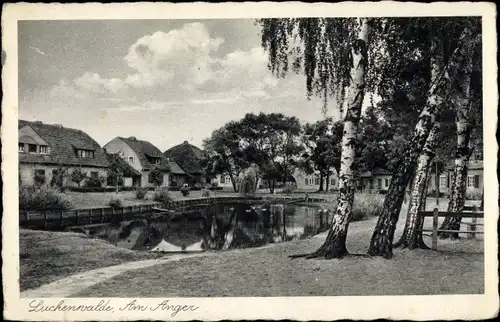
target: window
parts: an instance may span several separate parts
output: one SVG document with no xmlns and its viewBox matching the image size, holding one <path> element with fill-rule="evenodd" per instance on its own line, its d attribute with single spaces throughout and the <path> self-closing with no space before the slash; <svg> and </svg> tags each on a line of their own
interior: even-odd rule
<svg viewBox="0 0 500 322">
<path fill-rule="evenodd" d="M 90 172 L 90 177 L 94 179 L 97 179 L 98 177 L 98 172 L 94 171 Z"/>
<path fill-rule="evenodd" d="M 479 175 L 469 175 L 467 178 L 467 187 L 470 188 L 479 188 Z"/>
<path fill-rule="evenodd" d="M 220 182 L 221 184 L 225 184 L 225 176 L 221 176 L 220 178 Z"/>
<path fill-rule="evenodd" d="M 305 185 L 308 185 L 308 178 L 305 178 Z"/>
<path fill-rule="evenodd" d="M 442 188 L 447 188 L 448 186 L 448 177 L 445 175 L 441 175 L 440 178 L 439 182 L 439 186 Z"/>
<path fill-rule="evenodd" d="M 369 188 L 372 189 L 374 188 L 374 181 L 375 180 L 371 179 L 369 181 Z"/>
<path fill-rule="evenodd" d="M 129 162 L 133 163 L 134 162 L 134 158 L 133 157 L 129 157 Z"/>
<path fill-rule="evenodd" d="M 19 143 L 19 153 L 24 153 L 25 151 L 25 144 L 23 143 Z"/>
<path fill-rule="evenodd" d="M 382 180 L 380 177 L 377 181 L 377 185 L 379 190 L 383 189 L 382 188 Z"/>
<path fill-rule="evenodd" d="M 81 158 L 94 158 L 94 151 L 88 150 L 78 150 L 78 156 Z"/>
<path fill-rule="evenodd" d="M 40 150 L 39 153 L 42 154 L 49 154 L 49 147 L 47 146 L 40 146 Z"/>
<path fill-rule="evenodd" d="M 33 144 L 28 144 L 28 152 L 31 153 L 35 153 L 36 155 L 37 151 L 37 146 Z"/>
<path fill-rule="evenodd" d="M 385 180 L 385 187 L 388 187 L 389 185 L 389 180 L 387 177 Z"/>
<path fill-rule="evenodd" d="M 319 185 L 320 183 L 320 178 L 316 177 L 314 183 L 315 185 Z"/>
<path fill-rule="evenodd" d="M 231 178 L 228 176 L 226 176 L 225 179 L 226 182 L 229 183 L 231 182 Z"/>
<path fill-rule="evenodd" d="M 155 160 L 154 158 L 154 164 L 159 165 L 160 163 L 160 158 L 156 158 Z"/>
<path fill-rule="evenodd" d="M 331 179 L 331 185 L 334 186 L 335 184 L 335 179 Z"/>
</svg>

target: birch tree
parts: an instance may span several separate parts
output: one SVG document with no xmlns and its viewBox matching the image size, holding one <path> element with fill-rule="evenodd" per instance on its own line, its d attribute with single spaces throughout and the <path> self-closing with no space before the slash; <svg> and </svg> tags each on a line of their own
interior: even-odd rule
<svg viewBox="0 0 500 322">
<path fill-rule="evenodd" d="M 314 93 L 324 98 L 325 110 L 329 98 L 335 93 L 338 100 L 342 102 L 345 94 L 344 89 L 348 88 L 346 99 L 347 104 L 341 147 L 341 163 L 339 177 L 339 196 L 337 209 L 333 217 L 332 225 L 324 244 L 315 252 L 306 256 L 308 258 L 340 258 L 348 254 L 345 243 L 354 199 L 354 159 L 356 155 L 358 128 L 362 105 L 365 94 L 368 59 L 369 18 L 320 19 L 260 19 L 263 28 L 262 37 L 263 46 L 269 54 L 270 69 L 277 75 L 284 77 L 288 70 L 288 56 L 294 57 L 292 66 L 297 73 L 302 65 L 306 79 L 306 91 L 308 96 Z M 299 39 L 300 45 L 294 46 L 293 41 Z"/>
<path fill-rule="evenodd" d="M 371 240 L 368 255 L 392 258 L 392 246 L 394 234 L 406 188 L 416 169 L 417 162 L 437 116 L 440 112 L 444 101 L 446 100 L 451 89 L 452 74 L 462 67 L 460 63 L 461 58 L 471 54 L 471 47 L 477 40 L 478 31 L 472 19 L 462 18 L 439 20 L 441 18 L 433 18 L 438 19 L 436 25 L 429 25 L 433 29 L 443 20 L 445 25 L 436 33 L 431 33 L 431 48 L 430 53 L 433 58 L 431 65 L 434 75 L 438 75 L 430 86 L 425 107 L 420 114 L 411 139 L 407 145 L 403 154 L 394 172 L 388 192 Z M 459 39 L 454 39 L 453 34 L 460 31 Z"/>
<path fill-rule="evenodd" d="M 450 198 L 448 206 L 448 212 L 461 212 L 465 204 L 465 200 L 467 180 L 468 163 L 473 150 L 471 139 L 471 133 L 473 129 L 472 118 L 472 107 L 480 108 L 480 104 L 473 104 L 473 100 L 471 92 L 471 85 L 474 66 L 474 62 L 479 60 L 477 56 L 472 54 L 464 58 L 464 67 L 459 74 L 457 78 L 460 82 L 455 95 L 453 97 L 453 104 L 456 109 L 456 128 L 457 142 L 451 188 Z M 461 221 L 461 217 L 447 217 L 439 229 L 446 230 L 459 230 Z M 458 239 L 459 235 L 455 232 L 440 232 L 440 238 L 447 238 Z"/>
</svg>

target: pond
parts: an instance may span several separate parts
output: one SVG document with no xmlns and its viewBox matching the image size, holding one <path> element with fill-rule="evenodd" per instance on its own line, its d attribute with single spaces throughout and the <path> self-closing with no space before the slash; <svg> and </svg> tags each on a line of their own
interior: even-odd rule
<svg viewBox="0 0 500 322">
<path fill-rule="evenodd" d="M 140 251 L 179 252 L 200 252 L 210 250 L 221 250 L 262 246 L 271 243 L 278 243 L 296 239 L 307 238 L 324 231 L 328 229 L 331 216 L 330 212 L 317 206 L 307 205 L 294 205 L 259 203 L 251 204 L 220 204 L 209 207 L 201 211 L 192 212 L 171 218 L 162 214 L 145 214 L 144 218 L 83 229 L 88 235 L 106 240 L 115 246 Z"/>
</svg>

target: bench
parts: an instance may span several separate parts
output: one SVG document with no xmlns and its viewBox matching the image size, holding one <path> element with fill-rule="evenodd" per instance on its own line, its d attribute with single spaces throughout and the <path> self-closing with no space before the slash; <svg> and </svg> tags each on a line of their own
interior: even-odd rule
<svg viewBox="0 0 500 322">
<path fill-rule="evenodd" d="M 441 212 L 436 208 L 432 211 L 424 211 L 418 213 L 418 220 L 425 220 L 425 217 L 433 217 L 433 222 L 432 229 L 419 229 L 417 233 L 421 234 L 425 232 L 431 232 L 432 242 L 431 250 L 437 250 L 438 233 L 442 232 L 457 233 L 465 233 L 469 234 L 469 238 L 475 238 L 476 234 L 484 234 L 484 231 L 478 231 L 475 229 L 479 226 L 485 226 L 481 223 L 477 223 L 477 218 L 484 218 L 484 211 L 478 211 L 475 206 L 465 206 L 462 212 Z M 461 225 L 469 226 L 467 230 L 454 230 L 438 229 L 438 221 L 439 217 L 454 217 L 471 218 L 471 222 L 461 222 Z"/>
</svg>

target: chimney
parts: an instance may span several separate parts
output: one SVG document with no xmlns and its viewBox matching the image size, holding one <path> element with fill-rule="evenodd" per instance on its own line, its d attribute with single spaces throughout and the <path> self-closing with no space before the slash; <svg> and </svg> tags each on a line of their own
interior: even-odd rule
<svg viewBox="0 0 500 322">
<path fill-rule="evenodd" d="M 137 141 L 135 140 L 137 140 L 136 137 L 132 136 L 128 138 L 130 139 L 129 140 Z"/>
<path fill-rule="evenodd" d="M 188 141 L 184 141 L 183 144 L 187 144 L 185 145 L 189 144 Z"/>
</svg>

